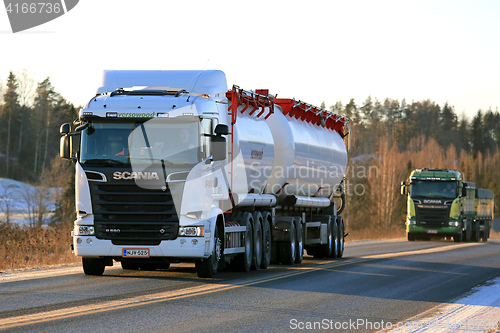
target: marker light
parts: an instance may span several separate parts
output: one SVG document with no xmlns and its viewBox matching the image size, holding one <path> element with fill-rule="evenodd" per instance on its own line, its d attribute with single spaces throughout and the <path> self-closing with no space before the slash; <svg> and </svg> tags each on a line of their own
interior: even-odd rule
<svg viewBox="0 0 500 333">
<path fill-rule="evenodd" d="M 77 236 L 92 236 L 96 233 L 95 232 L 94 226 L 77 225 L 76 227 L 75 225 L 74 235 Z"/>
</svg>

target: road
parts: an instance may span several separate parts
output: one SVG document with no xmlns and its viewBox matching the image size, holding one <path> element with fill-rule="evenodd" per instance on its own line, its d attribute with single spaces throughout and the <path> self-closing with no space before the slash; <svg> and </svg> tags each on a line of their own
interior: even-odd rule
<svg viewBox="0 0 500 333">
<path fill-rule="evenodd" d="M 122 270 L 119 264 L 107 268 L 103 277 L 85 276 L 79 267 L 31 271 L 13 274 L 0 274 L 0 331 L 13 332 L 282 332 L 290 331 L 307 332 L 322 329 L 341 328 L 345 331 L 374 331 L 430 313 L 440 305 L 463 296 L 474 287 L 500 275 L 500 242 L 458 244 L 448 241 L 408 242 L 403 240 L 347 242 L 344 259 L 336 260 L 317 260 L 306 255 L 301 265 L 288 266 L 278 265 L 263 270 L 246 273 L 220 272 L 215 279 L 198 279 L 192 264 L 174 265 L 167 271 L 138 271 Z"/>
</svg>

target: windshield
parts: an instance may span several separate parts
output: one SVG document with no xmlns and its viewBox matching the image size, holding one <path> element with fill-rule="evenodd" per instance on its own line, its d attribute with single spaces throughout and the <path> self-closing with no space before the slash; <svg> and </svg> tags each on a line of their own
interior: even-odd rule
<svg viewBox="0 0 500 333">
<path fill-rule="evenodd" d="M 444 182 L 442 181 L 432 181 L 412 180 L 411 185 L 411 190 L 410 195 L 414 197 L 424 197 L 447 198 L 456 198 L 457 188 L 457 182 L 453 181 Z"/>
<path fill-rule="evenodd" d="M 192 165 L 197 163 L 204 157 L 206 149 L 206 141 L 201 134 L 201 123 L 198 117 L 182 117 L 181 119 L 173 118 L 155 118 L 146 122 L 116 120 L 112 122 L 108 121 L 91 121 L 88 128 L 82 132 L 80 162 L 90 164 L 111 165 L 130 164 L 139 161 L 161 161 L 169 165 Z"/>
</svg>

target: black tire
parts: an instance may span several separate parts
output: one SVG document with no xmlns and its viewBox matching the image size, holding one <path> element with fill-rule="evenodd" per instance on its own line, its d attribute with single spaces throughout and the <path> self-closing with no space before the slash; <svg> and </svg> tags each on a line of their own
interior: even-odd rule
<svg viewBox="0 0 500 333">
<path fill-rule="evenodd" d="M 339 237 L 337 254 L 337 258 L 341 258 L 343 257 L 344 247 L 344 241 L 345 228 L 342 217 L 338 216 L 337 218 L 338 224 L 338 233 Z"/>
<path fill-rule="evenodd" d="M 407 232 L 407 240 L 410 241 L 415 241 L 416 237 L 415 234 Z"/>
<path fill-rule="evenodd" d="M 476 222 L 474 223 L 475 227 L 475 231 L 473 231 L 472 236 L 472 241 L 475 242 L 479 242 L 480 236 L 480 226 L 479 222 Z"/>
<path fill-rule="evenodd" d="M 105 269 L 105 265 L 103 260 L 99 258 L 87 258 L 83 257 L 82 260 L 83 269 L 85 274 L 88 275 L 99 276 L 103 275 Z"/>
<path fill-rule="evenodd" d="M 454 242 L 459 243 L 462 241 L 463 236 L 463 232 L 462 231 L 459 233 L 454 235 L 453 238 Z"/>
<path fill-rule="evenodd" d="M 297 217 L 296 219 L 295 217 L 296 237 L 295 248 L 296 250 L 295 263 L 300 264 L 303 260 L 304 250 L 303 229 L 301 219 Z"/>
<path fill-rule="evenodd" d="M 472 225 L 467 222 L 466 221 L 467 225 L 465 233 L 463 233 L 462 238 L 463 241 L 466 242 L 470 242 L 471 238 L 472 229 Z"/>
<path fill-rule="evenodd" d="M 262 245 L 263 250 L 262 252 L 261 269 L 267 269 L 271 262 L 272 240 L 272 233 L 270 223 L 268 217 L 269 213 L 263 215 L 262 227 L 263 233 L 263 241 Z"/>
<path fill-rule="evenodd" d="M 289 240 L 284 241 L 280 242 L 280 256 L 282 264 L 289 265 L 293 265 L 296 259 L 296 232 L 295 223 L 292 221 L 290 225 L 289 236 Z"/>
<path fill-rule="evenodd" d="M 240 254 L 234 258 L 235 262 L 235 266 L 238 271 L 244 272 L 248 272 L 251 267 L 253 259 L 253 240 L 252 215 L 249 213 L 243 213 L 240 218 L 240 224 L 246 226 L 246 230 L 244 234 L 244 242 L 245 252 Z"/>
<path fill-rule="evenodd" d="M 327 257 L 331 258 L 335 258 L 337 257 L 338 247 L 338 242 L 339 238 L 338 233 L 339 228 L 338 227 L 338 221 L 336 220 L 332 220 L 332 241 L 333 239 L 332 245 L 332 247 L 331 254 Z"/>
<path fill-rule="evenodd" d="M 262 226 L 261 224 L 262 216 L 259 212 L 259 214 L 254 214 L 253 235 L 253 248 L 252 269 L 259 270 L 261 265 L 263 248 L 262 250 Z"/>
<path fill-rule="evenodd" d="M 195 263 L 195 267 L 198 278 L 213 278 L 217 272 L 222 251 L 222 245 L 221 240 L 219 236 L 219 230 L 217 225 L 214 230 L 214 246 L 211 254 L 209 258 L 205 259 L 197 260 Z"/>
</svg>

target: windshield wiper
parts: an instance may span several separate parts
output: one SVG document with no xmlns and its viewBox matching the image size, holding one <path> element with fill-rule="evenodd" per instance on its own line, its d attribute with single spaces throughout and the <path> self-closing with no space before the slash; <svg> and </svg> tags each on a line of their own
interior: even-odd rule
<svg viewBox="0 0 500 333">
<path fill-rule="evenodd" d="M 108 165 L 128 165 L 127 163 L 117 160 L 107 158 L 109 159 L 89 159 L 84 161 L 84 164 L 91 163 L 89 164 Z"/>
<path fill-rule="evenodd" d="M 198 163 L 179 162 L 181 163 L 172 162 L 168 160 L 164 159 L 152 158 L 135 158 L 131 157 L 131 161 L 132 159 L 137 160 L 141 160 L 151 162 L 158 162 L 163 164 L 166 166 L 174 167 L 178 167 L 191 166 L 196 164 Z"/>
</svg>

